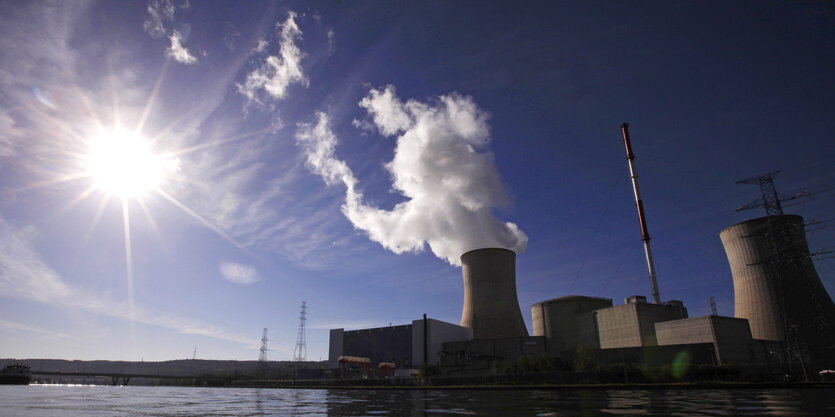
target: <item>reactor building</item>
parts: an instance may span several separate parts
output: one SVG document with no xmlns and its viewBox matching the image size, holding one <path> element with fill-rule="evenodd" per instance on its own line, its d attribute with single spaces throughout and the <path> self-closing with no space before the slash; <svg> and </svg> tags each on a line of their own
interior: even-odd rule
<svg viewBox="0 0 835 417">
<path fill-rule="evenodd" d="M 563 354 L 575 351 L 580 346 L 599 348 L 599 339 L 597 335 L 596 310 L 613 307 L 612 299 L 577 295 L 570 295 L 540 302 L 531 306 L 532 327 L 534 336 L 543 336 L 548 340 L 549 350 Z"/>
<path fill-rule="evenodd" d="M 730 226 L 720 232 L 720 236 L 731 270 L 734 288 L 735 316 L 749 320 L 752 338 L 784 343 L 809 354 L 815 363 L 828 366 L 835 365 L 835 306 L 817 274 L 811 259 L 806 238 L 804 221 L 801 216 L 781 214 L 757 218 Z"/>
</svg>

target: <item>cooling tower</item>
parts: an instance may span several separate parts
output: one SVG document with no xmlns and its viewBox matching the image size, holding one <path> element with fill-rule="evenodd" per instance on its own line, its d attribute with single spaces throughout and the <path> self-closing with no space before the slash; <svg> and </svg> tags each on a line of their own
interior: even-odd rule
<svg viewBox="0 0 835 417">
<path fill-rule="evenodd" d="M 473 328 L 473 337 L 477 339 L 487 339 L 524 336 L 528 335 L 518 302 L 516 289 L 515 266 L 516 254 L 511 250 L 496 248 L 486 248 L 466 252 L 461 257 L 464 286 L 464 302 L 460 326 Z"/>
<path fill-rule="evenodd" d="M 735 299 L 735 317 L 748 319 L 753 339 L 786 341 L 786 328 L 790 327 L 798 342 L 809 347 L 812 351 L 822 348 L 831 350 L 833 339 L 832 325 L 835 318 L 835 306 L 821 282 L 811 261 L 805 234 L 803 217 L 795 215 L 771 216 L 772 225 L 769 229 L 769 217 L 757 218 L 730 226 L 719 233 L 732 271 Z M 790 247 L 779 248 L 780 256 L 775 258 L 769 230 L 786 229 Z M 785 323 L 781 311 L 781 301 L 785 302 Z M 782 263 L 774 261 L 779 258 Z"/>
</svg>

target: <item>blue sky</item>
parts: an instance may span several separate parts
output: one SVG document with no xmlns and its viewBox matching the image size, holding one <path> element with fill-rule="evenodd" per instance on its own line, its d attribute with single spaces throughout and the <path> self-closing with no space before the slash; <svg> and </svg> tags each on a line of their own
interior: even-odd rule
<svg viewBox="0 0 835 417">
<path fill-rule="evenodd" d="M 407 322 L 423 314 L 455 323 L 460 319 L 463 290 L 457 258 L 462 251 L 485 246 L 516 248 L 519 301 L 530 329 L 530 304 L 569 294 L 610 297 L 618 304 L 625 296 L 650 293 L 619 124 L 629 121 L 663 300 L 682 299 L 693 317 L 709 313 L 709 296 L 715 296 L 721 314 L 733 315 L 732 279 L 717 233 L 726 226 L 761 215 L 761 211 L 735 212 L 735 208 L 759 196 L 756 188 L 735 181 L 778 169 L 777 187 L 785 194 L 819 190 L 817 197 L 786 211 L 832 223 L 835 153 L 835 6 L 828 2 L 350 2 L 154 1 L 146 2 L 1 2 L 0 14 L 0 357 L 137 360 L 190 358 L 195 347 L 201 359 L 257 359 L 261 328 L 269 327 L 271 360 L 292 358 L 301 301 L 308 301 L 307 358 L 326 358 L 329 327 L 356 328 Z M 835 247 L 832 227 L 809 233 L 812 250 Z M 835 261 L 823 258 L 815 263 L 827 289 L 835 290 Z M 97 143 L 131 143 L 137 147 L 112 153 Z M 120 174 L 136 164 L 138 174 Z"/>
</svg>

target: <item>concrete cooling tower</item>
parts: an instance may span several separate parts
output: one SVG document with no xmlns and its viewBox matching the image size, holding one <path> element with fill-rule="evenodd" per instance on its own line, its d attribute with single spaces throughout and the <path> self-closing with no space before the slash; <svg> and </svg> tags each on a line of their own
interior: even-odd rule
<svg viewBox="0 0 835 417">
<path fill-rule="evenodd" d="M 486 248 L 466 252 L 461 257 L 464 286 L 464 302 L 460 326 L 473 328 L 473 337 L 477 339 L 486 339 L 527 336 L 528 334 L 519 306 L 516 289 L 515 264 L 516 255 L 512 250 L 496 248 Z"/>
<path fill-rule="evenodd" d="M 753 338 L 786 342 L 786 328 L 792 327 L 798 341 L 812 350 L 832 350 L 833 336 L 832 326 L 835 322 L 835 307 L 828 293 L 822 284 L 810 259 L 803 218 L 796 215 L 771 216 L 772 225 L 769 229 L 769 217 L 757 218 L 730 226 L 719 233 L 731 268 L 734 287 L 736 317 L 748 319 Z M 779 248 L 782 259 L 795 259 L 799 262 L 775 264 L 773 244 L 769 231 L 776 228 L 785 228 L 791 247 Z M 781 301 L 785 303 L 785 318 L 781 310 Z"/>
</svg>

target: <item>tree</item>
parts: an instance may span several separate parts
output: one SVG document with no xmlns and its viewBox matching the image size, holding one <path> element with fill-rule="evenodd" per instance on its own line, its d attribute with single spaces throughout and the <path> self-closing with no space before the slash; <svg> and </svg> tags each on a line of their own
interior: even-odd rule
<svg viewBox="0 0 835 417">
<path fill-rule="evenodd" d="M 440 375 L 440 369 L 436 366 L 429 363 L 425 363 L 420 366 L 418 370 L 418 374 L 423 384 L 427 385 L 431 384 L 432 378 Z"/>
<path fill-rule="evenodd" d="M 594 370 L 598 365 L 595 353 L 593 349 L 584 345 L 580 345 L 577 349 L 575 353 L 574 366 L 575 371 L 587 371 Z"/>
</svg>

